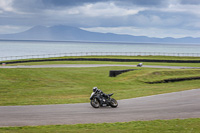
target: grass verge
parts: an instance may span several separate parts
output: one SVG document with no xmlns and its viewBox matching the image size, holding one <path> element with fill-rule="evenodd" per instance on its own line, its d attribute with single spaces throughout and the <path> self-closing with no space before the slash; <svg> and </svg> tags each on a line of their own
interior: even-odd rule
<svg viewBox="0 0 200 133">
<path fill-rule="evenodd" d="M 15 127 L 8 127 L 0 128 L 0 132 L 5 133 L 36 133 L 34 132 L 41 133 L 48 133 L 52 132 L 52 133 L 56 132 L 63 133 L 67 132 L 68 133 L 94 133 L 92 132 L 99 133 L 111 132 L 114 133 L 128 133 L 132 132 L 137 133 L 184 133 L 199 133 L 200 131 L 200 119 L 198 118 L 194 118 L 190 119 L 185 119 L 181 120 L 181 119 L 168 120 L 164 120 L 144 121 L 137 121 L 118 123 L 112 123 L 92 124 L 87 124 L 67 125 L 60 125 L 40 126 L 35 126 Z"/>
</svg>

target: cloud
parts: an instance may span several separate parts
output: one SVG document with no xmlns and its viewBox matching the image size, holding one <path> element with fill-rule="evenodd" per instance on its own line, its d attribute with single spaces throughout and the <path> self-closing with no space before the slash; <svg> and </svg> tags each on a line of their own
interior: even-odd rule
<svg viewBox="0 0 200 133">
<path fill-rule="evenodd" d="M 30 28 L 28 27 L 22 26 L 24 27 L 20 26 L 16 26 L 8 25 L 2 25 L 4 26 L 0 26 L 0 33 L 6 34 L 11 33 L 15 33 L 22 32 Z"/>
<path fill-rule="evenodd" d="M 33 13 L 41 11 L 45 9 L 46 9 L 46 7 L 45 3 L 44 3 L 40 0 L 14 0 L 12 5 L 13 7 L 14 8 L 19 11 L 25 13 L 29 13 L 33 14 Z"/>
<path fill-rule="evenodd" d="M 110 0 L 42 0 L 42 2 L 46 4 L 47 6 L 51 6 L 49 5 L 54 6 L 79 6 L 84 4 L 93 3 L 102 2 L 106 2 Z"/>
<path fill-rule="evenodd" d="M 169 3 L 165 0 L 111 0 L 114 1 L 118 6 L 122 6 L 129 7 L 133 6 L 148 7 L 156 7 L 161 8 L 161 7 L 169 5 L 167 4 Z"/>
<path fill-rule="evenodd" d="M 120 16 L 124 16 L 136 14 L 140 11 L 144 10 L 145 9 L 136 7 L 132 9 L 129 9 L 121 8 L 117 6 L 112 2 L 106 3 L 100 3 L 90 4 L 78 7 L 76 7 L 77 11 L 78 9 L 79 11 L 82 15 L 94 17 L 100 16 L 103 17 L 107 17 Z"/>
<path fill-rule="evenodd" d="M 8 11 L 9 12 L 14 10 L 12 7 L 13 0 L 1 0 L 0 3 L 0 10 L 1 12 L 6 11 Z"/>
<path fill-rule="evenodd" d="M 116 4 L 129 5 L 131 4 L 132 5 L 149 6 L 157 6 L 164 5 L 165 1 L 166 0 L 43 0 L 41 1 L 49 6 L 51 5 L 52 6 L 78 6 L 86 4 L 102 3 L 102 2 L 106 3 L 107 2 L 112 2 Z"/>
<path fill-rule="evenodd" d="M 182 4 L 195 5 L 199 5 L 200 3 L 200 1 L 198 0 L 180 0 L 181 5 Z"/>
<path fill-rule="evenodd" d="M 32 27 L 36 25 L 40 25 L 49 26 L 60 24 L 78 27 L 98 29 L 98 27 L 105 28 L 104 31 L 108 30 L 108 31 L 124 33 L 131 34 L 145 35 L 149 34 L 149 36 L 155 35 L 163 36 L 168 35 L 167 32 L 174 36 L 194 35 L 199 35 L 200 25 L 200 0 L 0 0 L 0 24 L 1 28 L 6 30 L 12 32 L 12 30 L 17 31 L 14 27 L 24 29 L 24 27 Z M 147 29 L 152 30 L 147 32 Z M 152 33 L 154 29 L 155 34 Z M 5 31 L 1 30 L 0 33 Z M 194 32 L 194 34 L 190 33 Z"/>
</svg>

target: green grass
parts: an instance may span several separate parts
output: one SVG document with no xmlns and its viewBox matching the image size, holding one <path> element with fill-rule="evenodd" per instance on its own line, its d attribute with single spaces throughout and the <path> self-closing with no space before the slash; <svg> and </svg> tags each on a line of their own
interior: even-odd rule
<svg viewBox="0 0 200 133">
<path fill-rule="evenodd" d="M 114 64 L 129 65 L 136 65 L 141 62 L 117 62 L 101 61 L 46 61 L 44 62 L 36 62 L 24 63 L 8 64 L 8 66 L 24 65 L 40 65 L 55 64 Z M 150 65 L 165 66 L 176 66 L 191 67 L 200 67 L 200 63 L 161 63 L 147 62 L 143 62 L 143 65 Z"/>
<path fill-rule="evenodd" d="M 0 105 L 29 105 L 52 104 L 79 103 L 89 102 L 89 97 L 92 91 L 92 87 L 96 86 L 103 90 L 106 93 L 115 93 L 114 96 L 117 100 L 151 95 L 186 90 L 200 88 L 200 84 L 199 80 L 184 81 L 164 84 L 148 84 L 143 82 L 148 81 L 156 80 L 160 78 L 181 77 L 188 77 L 198 75 L 200 74 L 200 70 L 193 69 L 185 70 L 176 70 L 145 68 L 139 68 L 142 70 L 133 71 L 122 74 L 116 77 L 109 77 L 109 71 L 112 70 L 129 69 L 132 67 L 98 67 L 96 68 L 40 68 L 30 69 L 26 68 L 8 69 L 0 69 Z"/>
<path fill-rule="evenodd" d="M 136 121 L 130 122 L 116 123 L 112 123 L 92 124 L 87 124 L 67 125 L 60 125 L 40 126 L 35 126 L 15 127 L 8 127 L 0 128 L 0 132 L 5 133 L 36 133 L 34 132 L 41 133 L 91 133 L 103 133 L 107 132 L 118 133 L 131 133 L 129 132 L 138 133 L 199 133 L 200 131 L 200 118 L 195 118 L 197 119 L 186 119 L 182 120 L 178 119 L 170 120 L 164 120 L 144 121 Z"/>
<path fill-rule="evenodd" d="M 200 57 L 182 57 L 164 56 L 82 56 L 78 57 L 65 57 L 47 58 L 48 59 L 60 59 L 67 58 L 65 59 L 72 58 L 104 58 L 121 59 L 148 59 L 165 60 L 200 60 Z M 8 65 L 35 65 L 52 64 L 127 64 L 136 65 L 140 62 L 121 62 L 103 61 L 47 61 L 43 62 L 33 62 L 25 63 L 7 64 Z M 153 62 L 143 62 L 144 65 L 152 65 L 169 66 L 181 66 L 196 67 L 200 67 L 200 63 L 171 63 Z M 34 60 L 36 59 L 32 59 L 30 60 Z M 4 63 L 2 62 L 0 62 L 0 63 Z M 39 58 L 38 60 L 40 60 Z"/>
<path fill-rule="evenodd" d="M 200 70 L 187 70 L 181 69 L 179 70 L 168 70 L 162 71 L 164 70 L 158 70 L 153 72 L 149 71 L 151 72 L 147 72 L 142 74 L 141 75 L 138 79 L 141 81 L 146 82 L 153 82 L 160 81 L 168 79 L 174 79 L 183 78 L 196 77 L 200 77 Z"/>
</svg>

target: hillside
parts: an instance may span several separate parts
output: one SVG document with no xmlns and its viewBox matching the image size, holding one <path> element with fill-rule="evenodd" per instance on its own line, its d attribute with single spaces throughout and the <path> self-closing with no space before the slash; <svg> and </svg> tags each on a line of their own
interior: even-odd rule
<svg viewBox="0 0 200 133">
<path fill-rule="evenodd" d="M 190 37 L 180 38 L 177 39 L 168 37 L 166 38 L 152 38 L 144 36 L 140 36 L 122 35 L 120 34 L 106 33 L 90 32 L 79 28 L 61 25 L 55 25 L 57 26 L 48 27 L 40 26 L 36 26 L 26 31 L 18 33 L 12 34 L 1 34 L 0 37 L 1 40 L 40 40 L 59 41 L 92 41 L 111 42 L 130 42 L 149 43 L 154 43 L 152 42 L 160 43 L 158 42 L 167 43 L 200 43 L 200 38 L 194 38 Z"/>
</svg>

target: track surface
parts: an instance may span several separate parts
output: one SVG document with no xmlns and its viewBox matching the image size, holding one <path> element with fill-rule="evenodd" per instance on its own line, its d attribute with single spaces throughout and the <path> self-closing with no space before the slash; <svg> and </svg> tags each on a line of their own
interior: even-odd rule
<svg viewBox="0 0 200 133">
<path fill-rule="evenodd" d="M 66 124 L 89 123 L 119 122 L 124 122 L 138 120 L 152 120 L 159 119 L 192 118 L 200 118 L 200 89 L 194 89 L 192 90 L 156 95 L 137 98 L 123 100 L 119 100 L 119 107 L 117 108 L 104 107 L 97 109 L 91 108 L 90 103 L 72 104 L 48 105 L 19 106 L 0 106 L 0 127 L 7 126 L 15 126 L 38 125 L 47 125 Z"/>
<path fill-rule="evenodd" d="M 0 68 L 55 68 L 70 67 L 76 68 L 76 67 L 80 68 L 78 67 L 100 67 L 115 66 L 121 66 L 132 67 L 136 67 L 136 65 L 118 65 L 112 64 L 114 65 L 110 64 L 59 64 L 57 65 L 33 65 L 17 66 L 0 66 Z M 170 66 L 156 66 L 148 65 L 144 65 L 141 67 L 157 68 L 162 68 L 177 69 L 183 69 L 196 68 L 200 68 L 200 67 L 186 67 Z"/>
</svg>

